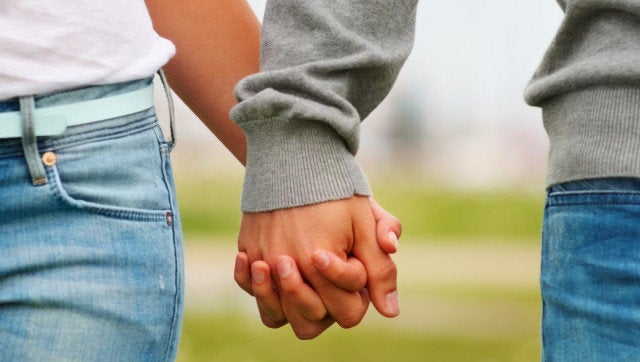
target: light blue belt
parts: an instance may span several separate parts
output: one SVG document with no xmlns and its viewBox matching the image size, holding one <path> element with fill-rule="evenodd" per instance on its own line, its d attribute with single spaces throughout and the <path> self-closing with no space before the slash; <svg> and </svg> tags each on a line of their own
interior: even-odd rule
<svg viewBox="0 0 640 362">
<path fill-rule="evenodd" d="M 33 113 L 35 133 L 36 136 L 52 136 L 61 135 L 68 127 L 90 123 L 114 118 L 146 110 L 154 106 L 153 83 L 146 87 L 135 91 L 96 99 L 61 105 L 40 108 L 36 108 Z M 5 112 L 0 114 L 0 138 L 20 138 L 22 135 L 21 112 Z"/>
</svg>

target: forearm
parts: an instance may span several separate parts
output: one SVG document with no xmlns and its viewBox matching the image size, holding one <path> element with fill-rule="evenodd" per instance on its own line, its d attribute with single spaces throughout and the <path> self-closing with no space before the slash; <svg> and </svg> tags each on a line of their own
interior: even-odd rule
<svg viewBox="0 0 640 362">
<path fill-rule="evenodd" d="M 261 73 L 244 79 L 235 90 L 241 102 L 232 112 L 232 117 L 244 130 L 249 141 L 247 167 L 242 205 L 243 211 L 257 212 L 298 206 L 351 197 L 355 194 L 366 195 L 370 193 L 365 177 L 354 158 L 358 145 L 359 124 L 379 103 L 387 94 L 412 46 L 416 0 L 389 1 L 385 0 L 318 0 L 314 1 L 281 0 L 268 2 L 263 27 Z"/>
<path fill-rule="evenodd" d="M 253 12 L 245 1 L 231 0 L 208 1 L 204 0 L 170 1 L 146 0 L 156 31 L 161 35 L 171 40 L 176 45 L 176 55 L 164 68 L 171 87 L 187 105 L 231 152 L 244 165 L 246 160 L 246 140 L 243 132 L 229 117 L 229 111 L 237 102 L 233 94 L 233 89 L 240 79 L 259 71 L 259 49 L 260 25 Z"/>
</svg>

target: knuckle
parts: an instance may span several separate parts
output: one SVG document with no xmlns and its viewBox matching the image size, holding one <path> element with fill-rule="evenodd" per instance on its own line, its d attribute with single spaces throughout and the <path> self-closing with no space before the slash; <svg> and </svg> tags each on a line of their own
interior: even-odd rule
<svg viewBox="0 0 640 362">
<path fill-rule="evenodd" d="M 299 287 L 293 283 L 289 283 L 283 282 L 281 281 L 279 288 L 279 293 L 288 295 L 293 296 L 297 295 L 299 292 Z"/>
<path fill-rule="evenodd" d="M 356 291 L 360 291 L 361 290 L 366 286 L 367 280 L 366 274 L 362 274 L 364 275 L 360 275 L 355 281 L 354 284 L 356 288 Z"/>
<path fill-rule="evenodd" d="M 286 319 L 281 317 L 280 318 L 275 315 L 278 313 L 273 313 L 269 309 L 264 307 L 264 306 L 259 304 L 258 307 L 260 315 L 261 320 L 264 325 L 270 328 L 279 328 L 287 323 Z"/>
<path fill-rule="evenodd" d="M 311 321 L 320 321 L 324 319 L 327 315 L 326 309 L 322 308 L 313 308 L 305 312 L 305 318 Z"/>
<path fill-rule="evenodd" d="M 376 270 L 372 272 L 370 278 L 377 281 L 388 280 L 397 280 L 397 268 L 395 264 L 389 259 L 386 263 Z"/>
<path fill-rule="evenodd" d="M 368 307 L 368 303 L 364 303 L 361 297 L 358 293 L 353 293 L 353 298 L 349 298 L 351 301 L 347 303 L 349 307 L 336 312 L 334 318 L 337 323 L 343 328 L 350 328 L 354 327 L 360 323 L 366 313 Z"/>
<path fill-rule="evenodd" d="M 242 287 L 245 283 L 246 282 L 241 274 L 237 272 L 234 272 L 234 279 L 237 284 Z"/>
<path fill-rule="evenodd" d="M 299 327 L 293 329 L 294 333 L 298 339 L 303 340 L 309 340 L 314 338 L 318 336 L 322 331 L 319 331 L 315 328 L 299 328 Z"/>
<path fill-rule="evenodd" d="M 276 329 L 281 327 L 287 323 L 284 321 L 279 321 L 273 320 L 266 316 L 262 315 L 261 316 L 261 320 L 264 325 L 269 328 Z"/>
<path fill-rule="evenodd" d="M 234 277 L 235 280 L 238 286 L 247 293 L 251 295 L 252 296 L 254 296 L 253 290 L 252 290 L 251 286 L 241 279 L 236 277 Z"/>
<path fill-rule="evenodd" d="M 297 296 L 301 294 L 303 289 L 304 283 L 300 277 L 295 277 L 297 278 L 293 278 L 279 279 L 278 285 L 280 293 L 292 296 Z"/>
<path fill-rule="evenodd" d="M 344 318 L 336 319 L 336 321 L 340 327 L 345 328 L 345 329 L 352 328 L 358 325 L 362 320 L 364 316 L 364 313 L 350 313 L 350 314 L 343 317 Z"/>
<path fill-rule="evenodd" d="M 291 323 L 292 330 L 298 339 L 303 340 L 307 340 L 315 338 L 319 335 L 330 326 L 334 322 L 332 318 L 327 317 L 323 320 L 318 322 L 303 321 L 299 321 Z"/>
<path fill-rule="evenodd" d="M 339 285 L 343 288 L 352 291 L 359 291 L 366 286 L 367 279 L 367 275 L 366 270 L 362 264 L 355 265 L 351 262 L 354 260 L 350 260 L 351 264 L 347 267 L 343 268 L 332 277 L 328 277 L 334 284 Z"/>
<path fill-rule="evenodd" d="M 342 281 L 341 286 L 345 289 L 352 291 L 360 291 L 366 286 L 367 280 L 366 272 L 361 273 L 363 274 L 356 275 L 345 273 L 341 274 L 337 280 Z"/>
</svg>

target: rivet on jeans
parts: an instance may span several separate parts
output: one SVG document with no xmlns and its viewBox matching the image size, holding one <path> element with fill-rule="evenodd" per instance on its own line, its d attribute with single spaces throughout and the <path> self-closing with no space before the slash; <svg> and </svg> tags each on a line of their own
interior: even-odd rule
<svg viewBox="0 0 640 362">
<path fill-rule="evenodd" d="M 43 160 L 44 165 L 49 166 L 49 167 L 55 165 L 57 161 L 57 157 L 55 153 L 53 152 L 45 152 L 42 157 L 42 162 Z"/>
<path fill-rule="evenodd" d="M 171 211 L 167 211 L 166 214 L 166 222 L 168 226 L 172 226 L 173 222 L 173 217 Z"/>
</svg>

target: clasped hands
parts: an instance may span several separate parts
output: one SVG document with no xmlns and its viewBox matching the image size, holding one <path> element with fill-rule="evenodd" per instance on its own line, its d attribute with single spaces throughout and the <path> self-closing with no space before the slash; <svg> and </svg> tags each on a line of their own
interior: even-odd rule
<svg viewBox="0 0 640 362">
<path fill-rule="evenodd" d="M 347 199 L 276 211 L 243 214 L 238 241 L 239 252 L 236 259 L 234 278 L 240 287 L 255 298 L 262 321 L 268 327 L 277 328 L 289 323 L 299 339 L 315 338 L 335 322 L 345 329 L 358 324 L 364 316 L 370 301 L 383 316 L 394 317 L 399 314 L 399 308 L 396 279 L 397 269 L 389 254 L 397 251 L 397 239 L 401 234 L 401 226 L 398 220 L 379 206 L 371 197 L 354 196 Z"/>
</svg>

